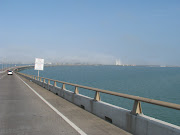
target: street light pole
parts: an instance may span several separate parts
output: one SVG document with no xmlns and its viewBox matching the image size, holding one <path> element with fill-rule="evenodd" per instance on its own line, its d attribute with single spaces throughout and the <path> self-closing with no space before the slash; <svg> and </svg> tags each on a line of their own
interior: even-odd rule
<svg viewBox="0 0 180 135">
<path fill-rule="evenodd" d="M 2 59 L 2 72 L 4 67 L 3 66 L 4 61 L 3 60 L 3 56 Z"/>
</svg>

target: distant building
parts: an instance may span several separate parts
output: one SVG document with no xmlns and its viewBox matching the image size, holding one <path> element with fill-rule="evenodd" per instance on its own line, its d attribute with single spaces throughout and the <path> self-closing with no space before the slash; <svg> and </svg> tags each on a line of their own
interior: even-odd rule
<svg viewBox="0 0 180 135">
<path fill-rule="evenodd" d="M 51 62 L 47 62 L 44 64 L 51 65 L 53 64 Z"/>
<path fill-rule="evenodd" d="M 116 60 L 115 66 L 116 65 L 122 65 L 120 60 Z"/>
</svg>

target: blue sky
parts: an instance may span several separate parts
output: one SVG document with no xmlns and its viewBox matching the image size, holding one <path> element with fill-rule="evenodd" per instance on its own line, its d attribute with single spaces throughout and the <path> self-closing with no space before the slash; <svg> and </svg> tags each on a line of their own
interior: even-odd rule
<svg viewBox="0 0 180 135">
<path fill-rule="evenodd" d="M 123 64 L 147 64 L 170 65 L 180 65 L 180 0 L 153 0 L 149 1 L 111 0 L 0 0 L 0 62 L 3 58 L 13 62 L 34 62 L 35 57 L 45 58 L 45 61 L 58 62 L 69 62 L 73 61 L 78 62 L 83 62 L 107 64 L 114 64 L 115 59 L 120 59 Z"/>
</svg>

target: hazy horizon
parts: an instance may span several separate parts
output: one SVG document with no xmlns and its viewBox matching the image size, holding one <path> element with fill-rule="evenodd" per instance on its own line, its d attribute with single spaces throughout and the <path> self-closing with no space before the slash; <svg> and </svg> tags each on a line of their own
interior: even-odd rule
<svg viewBox="0 0 180 135">
<path fill-rule="evenodd" d="M 147 65 L 169 65 L 180 66 L 180 37 L 180 1 L 176 0 L 172 1 L 165 0 L 153 1 L 123 1 L 115 0 L 111 1 L 107 0 L 101 0 L 97 1 L 93 0 L 86 1 L 80 0 L 75 1 L 71 0 L 52 0 L 54 1 L 46 0 L 31 1 L 17 0 L 0 0 L 0 63 L 4 62 L 15 63 L 34 63 L 35 58 L 44 58 L 45 62 L 60 63 L 73 63 L 106 64 L 110 65 L 115 64 L 116 59 L 120 60 L 122 64 Z"/>
</svg>

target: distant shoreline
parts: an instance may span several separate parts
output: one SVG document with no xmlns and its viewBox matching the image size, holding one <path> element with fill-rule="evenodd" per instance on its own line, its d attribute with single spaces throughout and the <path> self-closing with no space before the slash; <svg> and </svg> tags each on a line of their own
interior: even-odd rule
<svg viewBox="0 0 180 135">
<path fill-rule="evenodd" d="M 180 67 L 180 66 L 168 66 L 154 65 L 112 65 L 98 64 L 53 64 L 51 65 L 45 65 L 48 66 L 115 66 L 119 67 L 117 66 L 122 67 Z"/>
</svg>

